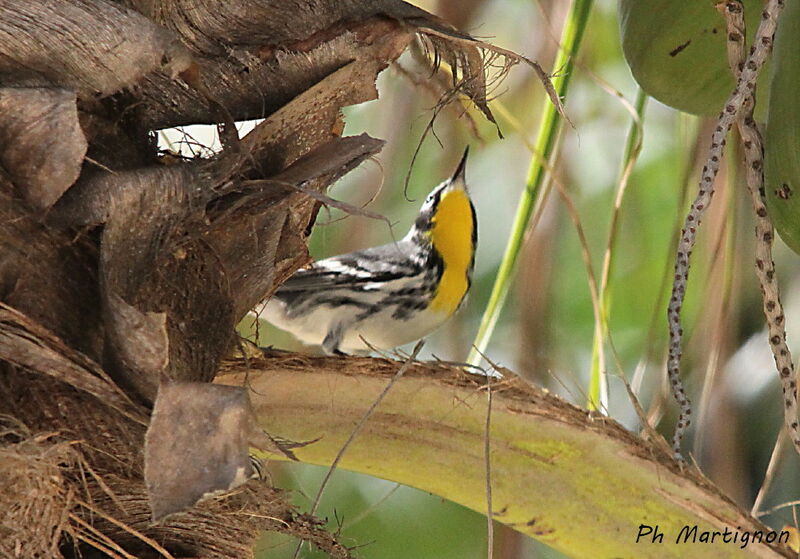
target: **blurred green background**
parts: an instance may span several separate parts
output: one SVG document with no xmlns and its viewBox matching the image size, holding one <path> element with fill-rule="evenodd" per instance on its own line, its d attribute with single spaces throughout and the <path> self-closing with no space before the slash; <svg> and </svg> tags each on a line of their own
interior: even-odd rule
<svg viewBox="0 0 800 559">
<path fill-rule="evenodd" d="M 309 247 L 315 260 L 403 237 L 427 192 L 450 174 L 466 144 L 471 146 L 467 180 L 478 212 L 479 238 L 475 279 L 467 304 L 453 320 L 429 337 L 421 358 L 466 360 L 503 251 L 531 156 L 530 150 L 545 95 L 533 72 L 519 64 L 493 92 L 492 106 L 505 139 L 475 111 L 442 110 L 411 169 L 412 156 L 438 100 L 408 54 L 379 76 L 380 100 L 346 109 L 346 134 L 367 133 L 389 141 L 380 155 L 346 176 L 329 191 L 333 197 L 382 213 L 395 224 L 391 229 L 383 222 L 321 209 Z M 730 152 L 717 182 L 718 193 L 699 233 L 684 311 L 685 339 L 684 379 L 694 404 L 694 422 L 684 447 L 710 478 L 747 510 L 753 505 L 781 424 L 780 390 L 765 334 L 758 286 L 753 271 L 753 219 L 737 160 Z M 649 100 L 644 117 L 643 144 L 620 209 L 620 225 L 609 282 L 611 338 L 622 367 L 646 410 L 663 434 L 671 435 L 677 409 L 665 387 L 666 302 L 670 287 L 674 243 L 695 185 L 712 126 L 710 121 L 686 115 Z M 490 358 L 579 405 L 585 405 L 595 323 L 585 267 L 575 226 L 555 190 L 543 205 L 540 219 L 527 236 L 509 299 L 488 349 Z M 565 126 L 554 176 L 571 196 L 586 236 L 595 276 L 600 274 L 631 115 L 625 104 L 633 104 L 637 88 L 622 57 L 615 0 L 595 1 L 565 107 L 574 127 Z M 359 546 L 357 556 L 368 558 L 485 558 L 486 522 L 483 516 L 415 489 L 339 470 L 327 489 L 318 512 L 346 545 Z M 545 69 L 550 69 L 569 2 L 558 0 L 434 0 L 415 3 L 476 36 L 539 61 Z M 276 485 L 291 489 L 298 508 L 307 511 L 326 470 L 313 466 L 273 463 L 268 469 Z M 790 338 L 800 325 L 800 265 L 779 240 L 775 250 Z M 772 486 L 759 510 L 766 511 L 796 498 L 800 490 L 797 455 L 784 449 Z M 562 557 L 557 552 L 496 523 L 494 558 L 499 559 Z M 633 430 L 639 427 L 611 357 L 607 357 L 610 393 L 608 413 Z M 258 558 L 292 557 L 297 543 L 268 533 L 258 545 Z M 305 351 L 289 335 L 261 324 L 260 344 Z M 763 515 L 762 520 L 775 528 L 794 523 L 791 506 Z M 304 546 L 300 557 L 323 556 Z M 402 186 L 410 168 L 407 197 Z M 519 491 L 536 492 L 537 487 L 520 487 Z"/>
</svg>

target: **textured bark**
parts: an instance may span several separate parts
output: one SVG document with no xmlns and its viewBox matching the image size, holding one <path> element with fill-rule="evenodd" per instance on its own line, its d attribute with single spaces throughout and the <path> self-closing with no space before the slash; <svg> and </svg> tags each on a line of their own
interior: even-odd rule
<svg viewBox="0 0 800 559">
<path fill-rule="evenodd" d="M 174 75 L 190 66 L 190 53 L 174 35 L 135 11 L 103 0 L 6 0 L 0 8 L 0 73 L 3 85 L 20 86 L 53 86 L 75 90 L 81 99 L 89 99 L 96 95 L 108 95 L 135 84 L 145 75 L 158 70 Z"/>
<path fill-rule="evenodd" d="M 0 145 L 7 146 L 2 152 L 2 167 L 9 173 L 10 179 L 24 190 L 20 193 L 30 205 L 42 210 L 50 208 L 58 199 L 78 178 L 87 148 L 87 141 L 79 124 L 75 92 L 52 89 L 5 88 L 0 91 Z"/>
<path fill-rule="evenodd" d="M 308 259 L 305 240 L 328 185 L 382 148 L 383 142 L 366 136 L 343 138 L 342 107 L 376 98 L 375 77 L 424 32 L 437 32 L 427 39 L 467 84 L 462 87 L 487 114 L 481 56 L 468 37 L 432 15 L 403 1 L 141 0 L 10 0 L 0 3 L 0 293 L 0 411 L 14 424 L 0 431 L 0 452 L 12 463 L 28 460 L 26 471 L 50 478 L 31 482 L 50 500 L 31 502 L 50 524 L 35 532 L 24 532 L 26 504 L 0 482 L 0 509 L 16 511 L 0 524 L 0 553 L 62 557 L 92 546 L 102 551 L 147 557 L 172 551 L 185 556 L 238 557 L 246 555 L 259 530 L 274 529 L 308 538 L 333 556 L 347 557 L 350 553 L 308 518 L 296 514 L 276 491 L 250 486 L 151 526 L 148 504 L 160 503 L 157 516 L 191 505 L 204 492 L 227 489 L 247 476 L 245 421 L 218 422 L 206 443 L 232 449 L 198 487 L 151 475 L 150 493 L 145 492 L 143 455 L 154 473 L 173 444 L 185 449 L 205 421 L 189 422 L 180 430 L 186 399 L 206 389 L 232 345 L 234 324 Z M 213 157 L 184 160 L 159 153 L 154 137 L 159 128 L 198 123 L 217 124 L 224 149 Z M 144 441 L 150 412 L 161 385 L 169 380 L 174 391 L 160 402 L 161 426 Z M 253 117 L 266 119 L 244 138 L 238 138 L 232 123 Z"/>
</svg>

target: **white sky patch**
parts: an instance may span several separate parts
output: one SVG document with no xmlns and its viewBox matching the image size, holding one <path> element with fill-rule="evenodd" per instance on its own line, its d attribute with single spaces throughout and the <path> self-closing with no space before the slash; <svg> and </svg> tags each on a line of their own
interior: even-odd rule
<svg viewBox="0 0 800 559">
<path fill-rule="evenodd" d="M 202 125 L 198 124 L 157 130 L 158 145 L 159 149 L 172 152 L 182 157 L 210 157 L 220 152 L 222 148 L 216 125 Z M 239 138 L 242 138 L 256 127 L 264 119 L 256 119 L 236 122 L 236 126 Z"/>
</svg>

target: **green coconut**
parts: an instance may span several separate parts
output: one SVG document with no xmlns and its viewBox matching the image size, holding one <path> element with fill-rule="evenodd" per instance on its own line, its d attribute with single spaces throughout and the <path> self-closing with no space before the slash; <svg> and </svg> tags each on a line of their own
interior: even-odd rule
<svg viewBox="0 0 800 559">
<path fill-rule="evenodd" d="M 685 112 L 700 115 L 717 115 L 736 85 L 728 65 L 726 51 L 726 27 L 724 17 L 717 9 L 713 0 L 620 0 L 619 9 L 623 52 L 635 79 L 646 93 L 662 103 Z M 758 24 L 763 4 L 760 0 L 744 0 L 747 36 L 752 39 Z M 767 94 L 763 88 L 768 79 L 758 81 L 762 95 Z"/>
<path fill-rule="evenodd" d="M 770 217 L 779 235 L 795 252 L 800 253 L 800 109 L 798 105 L 800 88 L 800 4 L 796 2 L 787 2 L 776 33 L 771 72 L 772 81 L 769 98 L 769 106 L 765 136 L 765 181 L 767 204 Z"/>
</svg>

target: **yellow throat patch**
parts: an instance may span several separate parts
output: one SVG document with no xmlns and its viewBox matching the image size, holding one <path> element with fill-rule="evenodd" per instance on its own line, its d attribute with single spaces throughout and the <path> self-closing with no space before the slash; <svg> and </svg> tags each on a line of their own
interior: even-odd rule
<svg viewBox="0 0 800 559">
<path fill-rule="evenodd" d="M 468 195 L 462 190 L 454 189 L 443 194 L 432 218 L 432 226 L 429 234 L 434 247 L 441 257 L 444 264 L 443 274 L 436 293 L 429 306 L 430 309 L 449 314 L 454 313 L 468 288 L 467 271 L 473 256 L 472 237 L 474 224 Z"/>
</svg>

